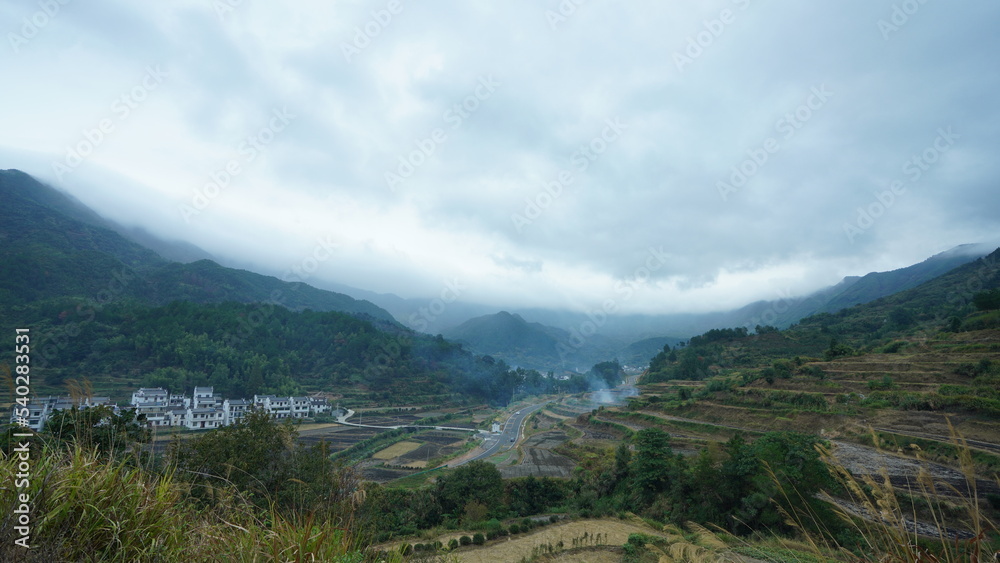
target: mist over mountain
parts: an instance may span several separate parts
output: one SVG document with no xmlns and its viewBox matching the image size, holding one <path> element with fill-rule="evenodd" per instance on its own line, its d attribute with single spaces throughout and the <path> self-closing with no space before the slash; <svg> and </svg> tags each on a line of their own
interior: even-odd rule
<svg viewBox="0 0 1000 563">
<path fill-rule="evenodd" d="M 0 209 L 0 260 L 5 265 L 0 276 L 0 302 L 8 305 L 23 304 L 57 297 L 76 296 L 102 301 L 133 299 L 152 305 L 162 305 L 180 299 L 204 304 L 231 301 L 246 303 L 275 302 L 293 310 L 338 311 L 365 315 L 387 322 L 396 322 L 389 313 L 366 301 L 356 300 L 346 295 L 320 290 L 302 283 L 293 283 L 247 271 L 226 268 L 206 258 L 186 264 L 171 261 L 120 233 L 122 227 L 113 225 L 73 198 L 17 170 L 0 171 L 0 196 L 5 204 Z M 170 255 L 193 258 L 205 253 L 190 245 L 156 240 L 156 245 Z M 151 238 L 141 233 L 138 238 Z"/>
<path fill-rule="evenodd" d="M 704 314 L 640 315 L 594 313 L 590 315 L 566 310 L 544 309 L 509 309 L 515 314 L 534 323 L 557 329 L 564 341 L 573 330 L 594 330 L 606 338 L 627 343 L 647 338 L 666 337 L 682 340 L 714 328 L 740 326 L 752 329 L 759 324 L 785 328 L 805 317 L 820 312 L 832 312 L 908 289 L 991 252 L 994 248 L 987 244 L 965 244 L 935 255 L 917 264 L 887 272 L 874 272 L 861 276 L 847 276 L 839 283 L 804 296 L 788 296 L 778 300 L 753 302 L 735 310 Z M 487 305 L 459 302 L 444 303 L 440 300 L 403 299 L 391 294 L 380 294 L 343 286 L 336 286 L 345 293 L 369 300 L 388 310 L 403 324 L 430 334 L 461 334 L 467 336 L 472 327 L 462 324 L 476 317 L 492 315 L 494 311 Z M 551 338 L 551 332 L 544 336 Z"/>
<path fill-rule="evenodd" d="M 344 311 L 402 325 L 427 334 L 442 334 L 480 354 L 502 358 L 512 365 L 545 371 L 558 369 L 582 372 L 596 363 L 617 358 L 627 365 L 642 362 L 649 352 L 714 328 L 767 325 L 784 328 L 812 314 L 836 311 L 909 289 L 990 252 L 986 244 L 965 244 L 908 267 L 846 278 L 839 283 L 803 297 L 751 303 L 736 310 L 701 314 L 645 315 L 589 313 L 539 308 L 494 312 L 490 306 L 462 301 L 461 285 L 430 299 L 411 299 L 315 280 L 327 290 L 225 266 L 204 258 L 208 253 L 189 243 L 165 241 L 138 227 L 126 228 L 104 219 L 82 203 L 18 171 L 0 171 L 0 195 L 6 203 L 2 217 L 6 226 L 0 258 L 11 266 L 2 296 L 8 303 L 27 302 L 65 294 L 97 295 L 114 287 L 116 298 L 134 298 L 155 306 L 178 300 L 207 303 L 276 301 L 293 310 Z M 108 272 L 107 276 L 84 274 L 93 270 Z M 329 291 L 333 286 L 344 292 Z"/>
</svg>

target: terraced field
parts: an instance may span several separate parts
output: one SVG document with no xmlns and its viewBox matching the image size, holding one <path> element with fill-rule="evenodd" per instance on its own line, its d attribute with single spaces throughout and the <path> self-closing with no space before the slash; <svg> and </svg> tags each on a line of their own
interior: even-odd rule
<svg viewBox="0 0 1000 563">
<path fill-rule="evenodd" d="M 522 448 L 524 453 L 520 463 L 514 465 L 499 467 L 502 477 L 507 478 L 533 476 L 538 477 L 554 477 L 567 478 L 571 476 L 576 463 L 572 460 L 551 450 L 570 439 L 564 432 L 551 431 L 534 435 L 523 442 Z"/>
<path fill-rule="evenodd" d="M 398 442 L 372 455 L 373 459 L 386 460 L 390 460 L 411 452 L 421 446 L 420 443 L 408 441 L 401 442 Z"/>
</svg>

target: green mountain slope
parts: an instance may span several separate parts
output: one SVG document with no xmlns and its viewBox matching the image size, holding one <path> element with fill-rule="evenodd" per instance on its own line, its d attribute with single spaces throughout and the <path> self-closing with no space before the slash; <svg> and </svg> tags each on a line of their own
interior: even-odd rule
<svg viewBox="0 0 1000 563">
<path fill-rule="evenodd" d="M 803 319 L 790 333 L 797 334 L 817 330 L 842 337 L 855 344 L 866 344 L 897 335 L 917 332 L 930 333 L 940 330 L 958 330 L 976 311 L 972 298 L 979 292 L 1000 287 L 1000 248 L 984 257 L 955 268 L 948 272 L 914 287 L 864 304 L 841 310 L 835 314 L 821 313 Z"/>
<path fill-rule="evenodd" d="M 578 331 L 573 332 L 535 322 L 529 322 L 519 315 L 503 311 L 495 314 L 477 317 L 443 332 L 443 336 L 466 345 L 470 350 L 502 359 L 512 365 L 544 372 L 552 371 L 557 372 L 572 371 L 583 373 L 596 363 L 614 359 L 622 353 L 623 344 L 600 334 L 584 336 Z"/>
<path fill-rule="evenodd" d="M 495 314 L 473 318 L 456 327 L 443 331 L 443 336 L 462 343 L 479 353 L 501 358 L 512 364 L 535 369 L 550 369 L 563 363 L 559 356 L 559 344 L 568 338 L 567 332 L 537 323 L 529 323 L 519 315 L 502 311 Z"/>
<path fill-rule="evenodd" d="M 189 391 L 195 385 L 211 385 L 228 397 L 250 396 L 257 393 L 298 394 L 311 390 L 342 394 L 348 404 L 396 404 L 418 402 L 508 402 L 526 375 L 490 358 L 477 357 L 455 344 L 403 328 L 385 311 L 368 302 L 242 270 L 226 268 L 206 259 L 187 264 L 170 262 L 112 229 L 100 217 L 75 201 L 17 171 L 0 172 L 0 278 L 0 332 L 13 335 L 15 327 L 29 329 L 31 353 L 31 383 L 34 394 L 61 394 L 68 379 L 87 380 L 95 392 L 122 401 L 138 386 L 164 386 L 175 392 Z M 13 366 L 13 346 L 0 349 L 0 369 Z"/>
<path fill-rule="evenodd" d="M 973 302 L 975 294 L 1000 287 L 1000 248 L 986 256 L 961 266 L 910 289 L 832 313 L 815 313 L 785 331 L 770 331 L 760 334 L 747 334 L 745 329 L 714 329 L 690 340 L 686 348 L 678 348 L 671 357 L 664 351 L 653 357 L 647 380 L 692 379 L 700 380 L 746 368 L 769 368 L 776 361 L 786 361 L 794 357 L 834 359 L 891 345 L 894 340 L 935 338 L 942 331 L 957 331 L 995 328 L 1000 325 L 997 312 L 979 312 Z"/>
<path fill-rule="evenodd" d="M 226 268 L 207 260 L 186 264 L 171 262 L 113 230 L 109 224 L 80 203 L 16 170 L 0 171 L 0 199 L 5 203 L 0 211 L 0 261 L 5 266 L 0 272 L 0 306 L 20 305 L 50 298 L 74 296 L 101 302 L 129 298 L 151 305 L 162 305 L 178 299 L 207 304 L 231 301 L 246 303 L 274 301 L 292 310 L 308 309 L 363 314 L 387 322 L 396 322 L 389 313 L 366 301 L 359 301 L 345 295 L 316 289 L 301 283 L 292 283 L 242 270 Z"/>
<path fill-rule="evenodd" d="M 979 245 L 968 244 L 960 246 L 933 256 L 922 262 L 908 267 L 886 272 L 879 272 L 867 274 L 834 296 L 821 308 L 817 312 L 836 312 L 844 308 L 867 302 L 913 288 L 925 282 L 943 275 L 956 268 L 988 254 L 994 249 Z"/>
<path fill-rule="evenodd" d="M 826 312 L 835 313 L 845 308 L 873 301 L 914 287 L 988 254 L 994 249 L 982 244 L 965 244 L 935 255 L 917 264 L 891 271 L 870 273 L 860 277 L 854 276 L 844 278 L 840 283 L 801 298 L 793 298 L 777 301 L 762 301 L 753 303 L 733 312 L 723 315 L 717 321 L 726 321 L 714 327 L 733 326 L 744 326 L 751 330 L 758 324 L 786 328 L 804 318 L 817 313 Z"/>
</svg>

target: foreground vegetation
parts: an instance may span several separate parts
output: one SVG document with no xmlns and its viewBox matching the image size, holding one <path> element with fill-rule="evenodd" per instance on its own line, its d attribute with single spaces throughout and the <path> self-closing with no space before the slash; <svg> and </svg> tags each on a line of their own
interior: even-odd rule
<svg viewBox="0 0 1000 563">
<path fill-rule="evenodd" d="M 910 495 L 894 488 L 888 479 L 854 477 L 826 455 L 825 445 L 814 437 L 790 433 L 766 433 L 751 441 L 738 434 L 719 449 L 711 446 L 692 458 L 672 453 L 668 434 L 653 428 L 636 432 L 609 455 L 587 455 L 588 446 L 574 446 L 584 465 L 571 480 L 526 478 L 503 480 L 495 466 L 477 461 L 443 474 L 431 486 L 409 490 L 361 482 L 353 469 L 332 464 L 322 447 L 294 446 L 294 429 L 255 412 L 245 422 L 175 444 L 163 459 L 151 459 L 139 447 L 144 438 L 131 419 L 111 417 L 95 427 L 85 411 L 64 415 L 61 433 L 55 427 L 33 438 L 31 481 L 27 490 L 14 487 L 18 459 L 9 442 L 0 461 L 1 560 L 8 561 L 324 561 L 425 560 L 451 552 L 466 560 L 548 560 L 563 555 L 569 560 L 596 549 L 627 561 L 656 561 L 663 557 L 710 560 L 741 554 L 764 560 L 824 560 L 975 561 L 1000 546 L 994 517 L 979 499 L 942 501 L 926 477 L 922 494 Z M 33 550 L 27 553 L 14 545 L 18 492 L 30 494 Z M 939 538 L 918 534 L 908 524 L 918 510 L 938 523 Z M 973 534 L 960 537 L 948 535 L 946 524 L 957 519 Z M 964 448 L 964 468 L 972 475 L 971 457 Z"/>
</svg>

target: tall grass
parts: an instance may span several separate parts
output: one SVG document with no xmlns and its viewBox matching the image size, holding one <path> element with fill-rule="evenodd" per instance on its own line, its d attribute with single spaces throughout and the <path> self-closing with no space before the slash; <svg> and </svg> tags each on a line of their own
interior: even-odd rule
<svg viewBox="0 0 1000 563">
<path fill-rule="evenodd" d="M 313 513 L 286 516 L 273 509 L 261 512 L 224 482 L 213 493 L 228 500 L 203 509 L 187 498 L 189 484 L 179 481 L 169 469 L 156 474 L 131 462 L 106 458 L 89 449 L 77 446 L 67 449 L 46 448 L 32 459 L 30 488 L 15 488 L 16 457 L 0 458 L 0 561 L 47 561 L 172 562 L 177 561 L 296 562 L 317 561 L 352 562 L 363 561 L 361 541 L 351 521 L 322 520 Z M 19 493 L 31 495 L 31 551 L 15 545 L 15 503 Z"/>
<path fill-rule="evenodd" d="M 995 522 L 988 516 L 977 491 L 977 478 L 970 448 L 956 431 L 951 427 L 953 443 L 958 452 L 958 466 L 964 478 L 964 485 L 960 486 L 936 480 L 925 466 L 921 466 L 917 474 L 908 480 L 909 490 L 901 490 L 893 484 L 884 466 L 874 475 L 854 475 L 838 462 L 829 450 L 819 446 L 820 452 L 841 488 L 836 497 L 825 494 L 824 498 L 833 505 L 839 522 L 833 523 L 820 518 L 815 514 L 795 508 L 781 508 L 788 522 L 800 531 L 815 553 L 839 553 L 843 559 L 853 561 L 957 563 L 995 561 L 995 551 L 1000 547 L 1000 530 Z M 947 500 L 940 493 L 943 489 L 949 492 Z"/>
</svg>

